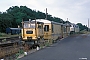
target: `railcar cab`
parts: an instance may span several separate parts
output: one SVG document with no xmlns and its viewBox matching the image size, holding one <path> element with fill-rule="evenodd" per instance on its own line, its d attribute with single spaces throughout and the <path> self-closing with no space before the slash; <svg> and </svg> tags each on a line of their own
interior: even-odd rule
<svg viewBox="0 0 90 60">
<path fill-rule="evenodd" d="M 24 21 L 23 23 L 22 36 L 23 40 L 26 41 L 33 41 L 31 40 L 35 41 L 40 40 L 38 39 L 43 38 L 43 24 L 45 23 L 34 21 Z"/>
<path fill-rule="evenodd" d="M 71 23 L 70 32 L 70 34 L 78 33 L 79 31 L 79 26 L 73 23 Z"/>
<path fill-rule="evenodd" d="M 44 40 L 55 40 L 59 37 L 57 36 L 60 36 L 61 34 L 60 30 L 61 32 L 61 26 L 60 28 L 61 24 L 59 23 L 57 23 L 53 21 L 51 21 L 44 19 L 36 19 L 36 21 L 43 22 L 44 24 Z"/>
<path fill-rule="evenodd" d="M 43 22 L 44 23 L 43 27 L 44 31 L 44 40 L 52 39 L 51 38 L 51 21 L 43 19 L 36 19 L 37 22 Z M 35 21 L 35 20 L 34 19 L 34 21 Z"/>
</svg>

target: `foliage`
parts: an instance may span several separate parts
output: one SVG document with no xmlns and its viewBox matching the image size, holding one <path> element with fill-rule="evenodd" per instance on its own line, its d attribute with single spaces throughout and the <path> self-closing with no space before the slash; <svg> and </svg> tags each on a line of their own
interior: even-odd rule
<svg viewBox="0 0 90 60">
<path fill-rule="evenodd" d="M 88 28 L 87 26 L 80 24 L 82 23 L 77 23 L 78 27 L 79 25 L 80 31 L 85 30 L 86 30 L 87 32 Z"/>
<path fill-rule="evenodd" d="M 23 18 L 23 20 L 36 19 L 45 19 L 46 18 L 46 14 L 42 12 L 33 10 L 25 6 L 19 6 L 21 7 L 15 6 L 14 6 L 10 7 L 10 8 L 5 11 L 7 12 L 0 12 L 0 32 L 5 32 L 6 30 L 6 28 L 11 27 L 15 28 L 16 27 L 19 25 L 21 26 L 22 25 L 21 22 Z M 52 17 L 52 15 L 48 14 L 47 17 L 48 20 L 57 22 L 62 23 L 71 23 L 68 21 L 64 21 L 60 18 L 56 17 Z M 88 28 L 86 26 L 81 24 L 81 23 L 76 24 L 80 26 L 80 30 L 83 30 Z"/>
<path fill-rule="evenodd" d="M 45 13 L 38 11 L 33 10 L 25 6 L 21 6 L 19 7 L 17 6 L 14 6 L 10 7 L 10 8 L 5 11 L 7 12 L 0 12 L 0 32 L 5 32 L 6 28 L 9 27 L 13 27 L 13 28 L 18 26 L 19 24 L 21 27 L 21 22 L 23 18 L 23 20 L 34 19 L 45 19 L 46 16 Z M 48 20 L 62 23 L 66 23 L 60 18 L 56 17 L 52 17 L 52 15 L 48 14 L 47 17 Z"/>
</svg>

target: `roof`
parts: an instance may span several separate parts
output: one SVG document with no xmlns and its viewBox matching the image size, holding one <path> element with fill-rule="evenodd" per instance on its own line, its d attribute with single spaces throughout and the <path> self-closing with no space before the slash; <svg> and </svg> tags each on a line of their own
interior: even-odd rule
<svg viewBox="0 0 90 60">
<path fill-rule="evenodd" d="M 70 23 L 66 23 L 62 25 L 70 27 L 71 26 Z"/>
<path fill-rule="evenodd" d="M 41 22 L 46 23 L 50 23 L 57 24 L 64 25 L 62 23 L 58 23 L 58 22 L 51 21 L 44 19 L 37 19 L 35 20 Z M 33 21 L 35 21 L 34 19 Z"/>
<path fill-rule="evenodd" d="M 35 20 L 41 22 L 46 23 L 51 23 L 51 21 L 44 19 L 37 19 Z M 33 21 L 35 21 L 34 19 Z"/>
<path fill-rule="evenodd" d="M 35 23 L 35 19 L 34 21 L 24 21 L 24 23 L 29 23 L 27 24 L 31 23 Z M 39 24 L 43 24 L 43 22 L 36 21 L 38 25 Z"/>
<path fill-rule="evenodd" d="M 9 28 L 12 30 L 21 30 L 21 28 Z"/>
<path fill-rule="evenodd" d="M 79 26 L 77 24 L 71 23 L 71 25 Z"/>
<path fill-rule="evenodd" d="M 52 21 L 51 23 L 56 24 L 63 25 L 63 23 L 60 23 Z"/>
</svg>

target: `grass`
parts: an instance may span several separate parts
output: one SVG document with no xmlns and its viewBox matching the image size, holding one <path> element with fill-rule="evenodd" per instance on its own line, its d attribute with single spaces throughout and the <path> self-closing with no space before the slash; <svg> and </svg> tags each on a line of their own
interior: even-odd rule
<svg viewBox="0 0 90 60">
<path fill-rule="evenodd" d="M 4 33 L 0 33 L 0 38 L 6 38 L 10 37 L 21 36 L 20 34 L 18 35 L 19 34 L 13 35 Z"/>
<path fill-rule="evenodd" d="M 83 31 L 85 30 L 78 32 L 81 34 L 90 34 L 90 31 Z"/>
</svg>

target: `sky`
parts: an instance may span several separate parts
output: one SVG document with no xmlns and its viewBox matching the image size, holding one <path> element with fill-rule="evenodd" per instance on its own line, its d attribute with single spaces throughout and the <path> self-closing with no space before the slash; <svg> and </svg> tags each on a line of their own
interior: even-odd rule
<svg viewBox="0 0 90 60">
<path fill-rule="evenodd" d="M 54 17 L 58 17 L 64 20 L 65 21 L 66 21 L 68 17 L 68 21 L 72 22 L 70 23 L 76 23 L 74 24 L 78 23 L 82 23 L 84 25 L 88 25 L 88 19 L 90 19 L 90 6 L 89 8 L 90 4 L 90 0 L 0 0 L 0 11 L 3 12 L 4 12 L 8 9 L 10 8 L 8 7 L 17 6 L 26 6 L 31 9 L 38 11 L 38 10 L 45 13 L 47 11 L 44 9 L 48 8 L 47 9 L 48 14 L 52 15 Z"/>
</svg>

